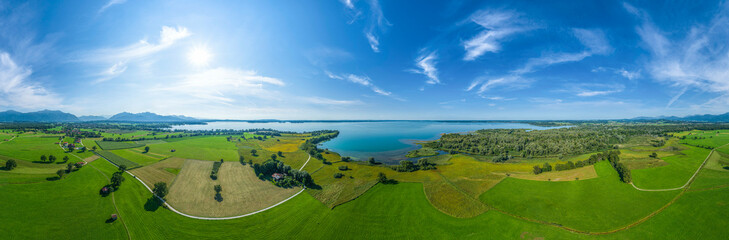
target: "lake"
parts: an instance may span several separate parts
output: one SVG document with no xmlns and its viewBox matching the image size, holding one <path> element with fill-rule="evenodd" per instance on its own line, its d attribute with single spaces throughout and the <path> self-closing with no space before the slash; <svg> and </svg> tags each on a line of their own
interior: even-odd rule
<svg viewBox="0 0 729 240">
<path fill-rule="evenodd" d="M 282 122 L 267 122 L 263 123 L 249 122 L 236 122 L 224 121 L 222 122 L 210 122 L 206 125 L 184 125 L 174 126 L 173 129 L 196 130 L 232 129 L 240 130 L 244 129 L 267 128 L 284 131 L 292 131 L 299 132 L 321 130 L 340 130 L 339 136 L 332 140 L 322 143 L 320 148 L 334 151 L 344 156 L 349 156 L 358 160 L 366 160 L 370 157 L 375 157 L 377 161 L 392 164 L 406 159 L 405 154 L 409 151 L 420 147 L 413 142 L 420 140 L 433 140 L 438 139 L 440 134 L 447 133 L 469 132 L 481 129 L 532 129 L 537 130 L 550 129 L 556 127 L 543 127 L 522 123 L 476 122 L 450 122 L 428 121 L 387 121 L 365 122 L 304 122 L 300 123 Z"/>
</svg>

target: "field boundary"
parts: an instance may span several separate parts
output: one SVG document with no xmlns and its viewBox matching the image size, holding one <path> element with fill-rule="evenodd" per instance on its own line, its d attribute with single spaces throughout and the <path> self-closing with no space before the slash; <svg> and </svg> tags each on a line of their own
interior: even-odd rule
<svg viewBox="0 0 729 240">
<path fill-rule="evenodd" d="M 153 193 L 152 189 L 140 179 L 130 172 L 128 171 L 124 171 L 142 184 L 145 188 L 164 204 L 168 209 L 177 214 L 186 217 L 195 219 L 206 220 L 228 220 L 240 218 L 249 216 L 257 214 L 265 211 L 275 207 L 286 202 L 302 193 L 306 188 L 305 186 L 298 192 L 284 200 L 273 205 L 257 211 L 241 215 L 236 216 L 224 217 L 203 217 L 186 214 L 179 211 L 174 208 L 168 203 L 163 199 Z M 108 162 L 118 167 L 119 166 L 107 159 L 103 156 L 100 157 L 104 159 Z M 307 164 L 305 163 L 302 169 Z M 311 157 L 309 154 L 309 159 Z"/>
</svg>

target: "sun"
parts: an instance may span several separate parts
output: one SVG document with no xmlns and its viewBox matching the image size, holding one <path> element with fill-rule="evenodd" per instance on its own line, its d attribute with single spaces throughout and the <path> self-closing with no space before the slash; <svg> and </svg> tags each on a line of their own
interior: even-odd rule
<svg viewBox="0 0 729 240">
<path fill-rule="evenodd" d="M 199 66 L 206 66 L 210 61 L 212 57 L 212 55 L 206 46 L 197 46 L 195 47 L 194 47 L 188 52 L 187 56 L 188 60 L 192 65 Z"/>
</svg>

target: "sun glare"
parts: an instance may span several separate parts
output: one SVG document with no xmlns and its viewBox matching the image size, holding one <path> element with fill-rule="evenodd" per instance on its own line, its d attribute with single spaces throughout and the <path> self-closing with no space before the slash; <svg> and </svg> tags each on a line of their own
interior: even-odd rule
<svg viewBox="0 0 729 240">
<path fill-rule="evenodd" d="M 187 55 L 188 59 L 188 61 L 192 64 L 196 66 L 206 66 L 212 58 L 212 54 L 210 52 L 207 48 L 208 47 L 200 46 L 196 46 L 189 51 Z"/>
</svg>

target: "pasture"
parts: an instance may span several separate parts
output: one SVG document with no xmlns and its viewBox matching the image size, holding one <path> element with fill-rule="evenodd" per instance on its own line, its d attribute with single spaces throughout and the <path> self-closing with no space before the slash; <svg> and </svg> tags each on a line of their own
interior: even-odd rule
<svg viewBox="0 0 729 240">
<path fill-rule="evenodd" d="M 126 159 L 134 162 L 140 165 L 147 165 L 152 164 L 161 160 L 165 157 L 159 157 L 159 155 L 147 153 L 142 153 L 142 151 L 137 151 L 130 149 L 119 149 L 117 150 L 113 150 L 109 151 L 116 155 Z"/>
<path fill-rule="evenodd" d="M 649 189 L 670 188 L 682 187 L 688 180 L 698 169 L 701 164 L 706 158 L 711 150 L 689 146 L 688 148 L 675 155 L 662 158 L 668 165 L 658 167 L 632 170 L 632 178 L 634 183 L 637 187 Z"/>
<path fill-rule="evenodd" d="M 186 160 L 179 174 L 170 187 L 170 191 L 167 200 L 173 207 L 187 214 L 210 217 L 220 217 L 240 215 L 262 209 L 275 204 L 297 193 L 302 188 L 280 188 L 267 181 L 259 180 L 251 167 L 242 165 L 238 162 L 224 162 L 219 170 L 218 179 L 214 180 L 210 178 L 213 163 L 209 161 Z M 219 202 L 214 199 L 215 193 L 213 185 L 221 185 L 223 201 Z"/>
<path fill-rule="evenodd" d="M 555 223 L 580 230 L 591 231 L 605 231 L 628 225 L 667 204 L 679 191 L 653 192 L 644 192 L 634 189 L 631 185 L 620 182 L 617 172 L 604 160 L 594 165 L 598 178 L 577 181 L 557 182 L 532 181 L 513 178 L 507 178 L 482 195 L 480 199 L 488 205 L 521 216 Z"/>
<path fill-rule="evenodd" d="M 176 138 L 172 141 L 165 143 L 155 144 L 150 147 L 150 152 L 155 154 L 178 157 L 188 159 L 193 159 L 215 161 L 222 159 L 226 161 L 237 161 L 239 160 L 237 148 L 235 144 L 226 140 L 226 136 L 207 136 L 203 137 Z"/>
<path fill-rule="evenodd" d="M 156 182 L 164 182 L 168 184 L 168 186 L 172 184 L 177 174 L 174 173 L 167 169 L 175 169 L 178 173 L 186 159 L 177 158 L 175 157 L 173 158 L 169 158 L 150 165 L 139 168 L 134 169 L 130 171 L 130 172 L 138 177 L 143 181 L 149 186 L 153 186 Z"/>
<path fill-rule="evenodd" d="M 100 150 L 95 152 L 100 155 L 102 157 L 116 164 L 117 165 L 123 165 L 127 166 L 128 169 L 132 169 L 136 167 L 141 166 L 137 163 L 129 160 L 119 156 L 109 151 Z"/>
<path fill-rule="evenodd" d="M 95 141 L 96 143 L 101 149 L 109 151 L 110 150 L 124 149 L 131 148 L 135 148 L 144 146 L 144 144 L 137 143 L 131 142 L 125 142 L 105 141 Z"/>
</svg>

